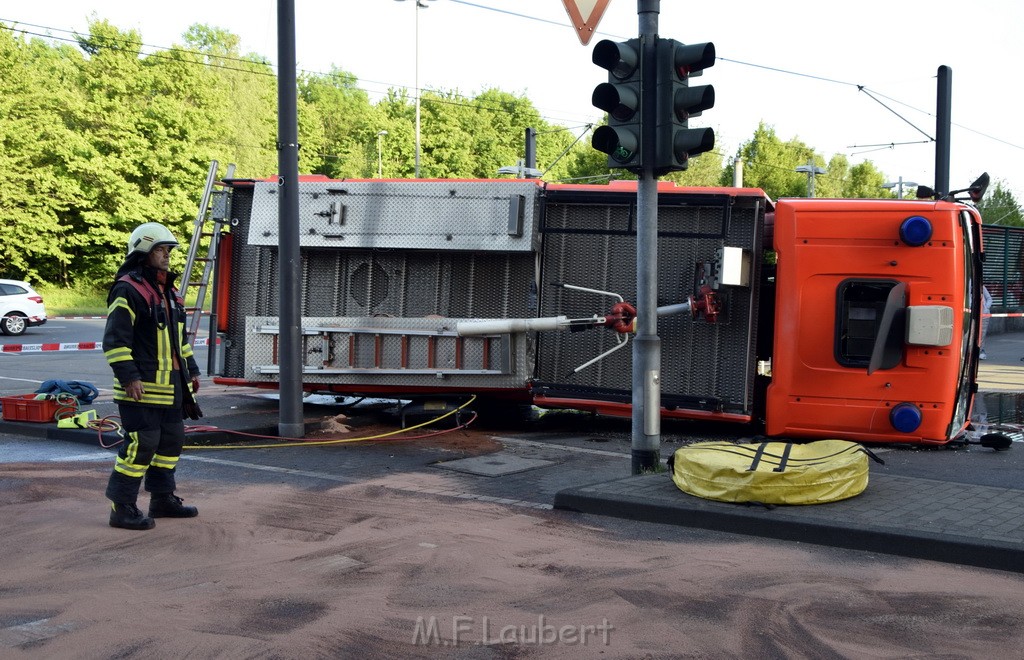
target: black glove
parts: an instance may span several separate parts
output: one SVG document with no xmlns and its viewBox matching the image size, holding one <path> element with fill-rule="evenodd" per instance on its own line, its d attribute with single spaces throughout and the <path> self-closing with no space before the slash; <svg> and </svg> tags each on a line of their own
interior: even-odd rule
<svg viewBox="0 0 1024 660">
<path fill-rule="evenodd" d="M 202 411 L 199 405 L 194 401 L 184 401 L 182 407 L 182 418 L 185 419 L 197 420 L 203 417 Z"/>
</svg>

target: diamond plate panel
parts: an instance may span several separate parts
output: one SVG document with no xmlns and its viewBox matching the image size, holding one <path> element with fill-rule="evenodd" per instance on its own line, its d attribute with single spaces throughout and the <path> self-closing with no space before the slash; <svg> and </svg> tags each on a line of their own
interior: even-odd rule
<svg viewBox="0 0 1024 660">
<path fill-rule="evenodd" d="M 478 318 L 526 317 L 536 315 L 536 254 L 515 250 L 482 253 L 466 252 L 446 241 L 442 249 L 428 249 L 428 244 L 419 240 L 412 249 L 365 249 L 349 243 L 327 247 L 301 247 L 301 315 L 314 318 L 383 317 L 418 319 L 422 317 Z M 244 238 L 261 233 L 252 226 L 277 220 L 276 204 L 252 209 L 253 196 L 260 187 L 267 196 L 266 184 L 236 186 L 232 192 L 232 207 L 237 224 L 233 229 L 231 312 L 225 346 L 225 377 L 246 378 L 249 370 L 246 356 L 247 318 L 278 315 L 279 272 L 276 245 L 247 245 Z M 468 226 L 477 220 L 478 209 L 458 196 L 471 189 L 482 196 L 488 192 L 493 203 L 513 193 L 533 198 L 534 184 L 495 182 L 482 185 L 443 182 L 424 187 L 423 183 L 391 185 L 390 190 L 410 204 L 410 194 L 423 195 L 432 206 L 448 205 L 468 215 L 460 216 L 449 210 L 439 215 L 454 226 Z M 305 198 L 322 198 L 326 186 L 335 184 L 302 182 L 299 189 Z M 525 224 L 522 240 L 532 245 L 533 205 L 527 205 L 522 211 Z M 508 217 L 501 216 L 503 231 L 508 230 Z M 362 343 L 355 344 L 353 351 L 366 351 Z M 456 195 L 448 194 L 454 184 Z"/>
<path fill-rule="evenodd" d="M 535 249 L 535 213 L 538 184 L 520 181 L 446 181 L 442 182 L 344 181 L 302 182 L 299 186 L 299 223 L 300 247 L 321 248 L 389 248 L 480 251 L 528 252 Z M 279 243 L 279 192 L 277 183 L 256 182 L 253 194 L 251 222 L 248 231 L 248 244 L 275 246 Z"/>
</svg>

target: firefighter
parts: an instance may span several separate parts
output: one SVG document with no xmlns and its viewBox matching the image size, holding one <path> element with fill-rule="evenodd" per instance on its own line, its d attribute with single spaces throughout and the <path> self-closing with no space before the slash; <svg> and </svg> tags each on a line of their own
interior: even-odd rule
<svg viewBox="0 0 1024 660">
<path fill-rule="evenodd" d="M 118 406 L 125 439 L 119 450 L 105 493 L 111 504 L 109 525 L 138 531 L 154 528 L 156 517 L 188 518 L 198 515 L 197 507 L 184 505 L 182 499 L 176 496 L 175 470 L 184 442 L 184 417 L 196 419 L 202 415 L 192 396 L 199 390 L 199 369 L 184 332 L 186 317 L 182 301 L 174 287 L 175 275 L 169 271 L 169 254 L 179 244 L 170 231 L 160 223 L 148 222 L 136 228 L 129 237 L 127 255 L 108 293 L 108 313 L 103 342 L 104 354 L 114 374 L 114 399 Z M 144 480 L 145 489 L 151 494 L 148 515 L 142 513 L 135 503 Z"/>
</svg>

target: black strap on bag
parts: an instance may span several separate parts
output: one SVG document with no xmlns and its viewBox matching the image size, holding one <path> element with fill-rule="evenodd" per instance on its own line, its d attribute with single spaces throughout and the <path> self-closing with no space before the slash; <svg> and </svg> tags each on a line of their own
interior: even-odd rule
<svg viewBox="0 0 1024 660">
<path fill-rule="evenodd" d="M 756 471 L 759 464 L 767 447 L 768 442 L 762 442 L 758 447 L 755 452 L 750 465 L 747 471 Z"/>
<path fill-rule="evenodd" d="M 772 470 L 775 472 L 784 472 L 786 468 L 792 450 L 793 444 L 791 443 L 786 443 L 778 466 Z"/>
</svg>

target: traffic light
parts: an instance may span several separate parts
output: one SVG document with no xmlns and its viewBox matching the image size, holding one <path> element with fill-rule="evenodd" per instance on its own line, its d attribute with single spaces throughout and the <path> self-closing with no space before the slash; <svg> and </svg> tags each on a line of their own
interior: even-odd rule
<svg viewBox="0 0 1024 660">
<path fill-rule="evenodd" d="M 595 45 L 592 56 L 594 63 L 608 70 L 608 82 L 599 84 L 594 90 L 592 97 L 593 105 L 608 113 L 608 125 L 599 127 L 594 133 L 591 146 L 609 155 L 608 166 L 613 169 L 626 169 L 639 174 L 643 171 L 641 140 L 641 89 L 642 83 L 641 42 L 638 38 L 619 43 L 604 39 Z"/>
<path fill-rule="evenodd" d="M 713 107 L 715 102 L 714 87 L 709 85 L 689 87 L 689 77 L 699 76 L 701 71 L 715 64 L 715 48 L 713 43 L 691 44 L 687 45 L 671 39 L 657 39 L 657 98 L 656 151 L 654 158 L 654 175 L 660 176 L 669 172 L 687 170 L 689 157 L 711 150 L 714 146 L 714 131 L 710 128 L 688 128 L 688 118 L 700 115 L 702 111 Z"/>
</svg>

